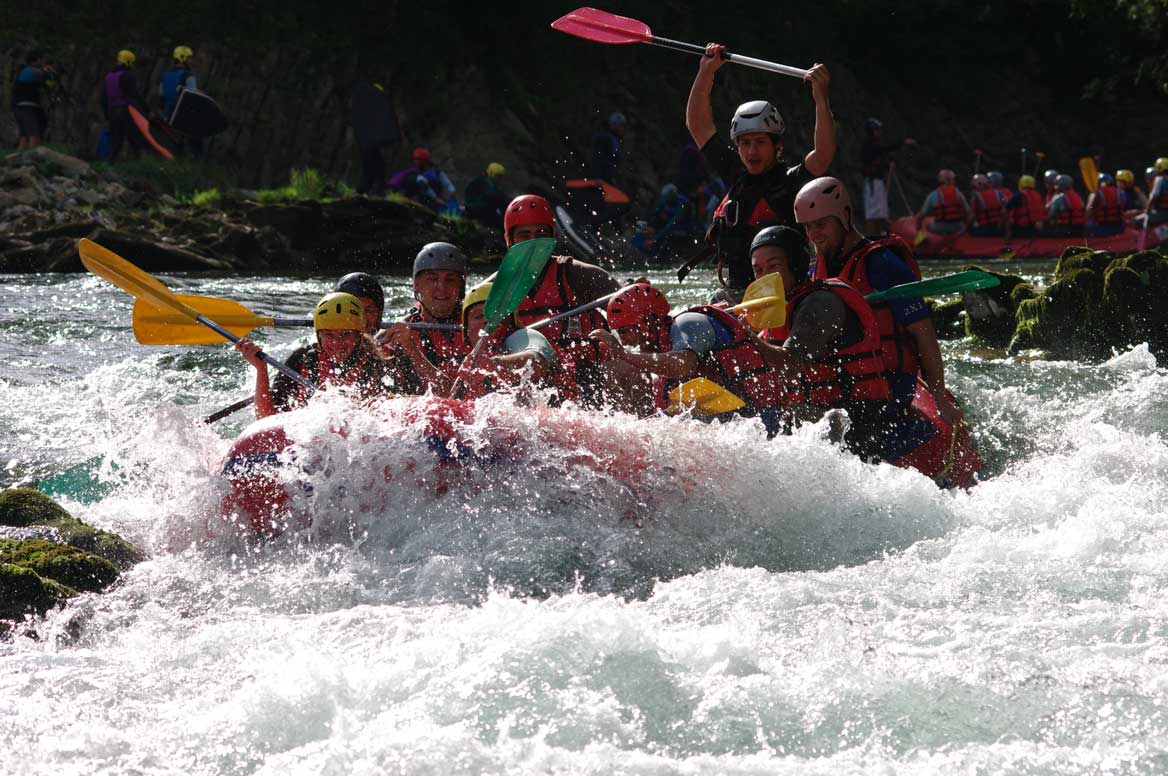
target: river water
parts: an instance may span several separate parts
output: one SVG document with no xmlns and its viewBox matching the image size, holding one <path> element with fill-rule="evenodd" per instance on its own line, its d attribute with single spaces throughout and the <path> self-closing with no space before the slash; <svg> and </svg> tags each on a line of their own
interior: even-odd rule
<svg viewBox="0 0 1168 776">
<path fill-rule="evenodd" d="M 1017 358 L 945 343 L 950 386 L 964 403 L 989 475 L 972 492 L 942 492 L 916 473 L 863 463 L 831 446 L 816 427 L 768 443 L 757 425 L 539 412 L 493 403 L 490 413 L 508 432 L 509 457 L 464 470 L 437 488 L 425 441 L 415 428 L 377 436 L 373 418 L 351 412 L 348 442 L 333 435 L 313 473 L 312 527 L 260 545 L 206 531 L 223 485 L 214 472 L 247 412 L 210 427 L 200 418 L 250 391 L 251 372 L 227 347 L 145 348 L 132 341 L 129 297 L 93 276 L 0 277 L 0 485 L 27 483 L 80 467 L 104 481 L 100 491 L 61 498 L 78 517 L 138 542 L 151 556 L 103 596 L 83 596 L 0 646 L 0 772 L 28 774 L 989 774 L 1168 773 L 1168 445 L 1168 372 L 1141 346 L 1099 365 Z M 299 316 L 327 289 L 326 278 L 165 278 L 174 291 L 233 298 L 258 311 Z M 697 272 L 684 286 L 663 285 L 677 306 L 699 301 L 713 279 Z M 261 338 L 278 357 L 291 352 L 297 333 L 284 330 Z M 386 278 L 392 311 L 409 305 L 406 278 Z M 324 435 L 338 410 L 326 405 L 303 422 Z M 412 476 L 378 480 L 381 469 L 408 465 Z"/>
</svg>

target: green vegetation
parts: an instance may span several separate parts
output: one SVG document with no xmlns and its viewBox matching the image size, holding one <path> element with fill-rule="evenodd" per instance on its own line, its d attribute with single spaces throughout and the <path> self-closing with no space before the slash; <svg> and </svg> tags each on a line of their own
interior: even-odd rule
<svg viewBox="0 0 1168 776">
<path fill-rule="evenodd" d="M 212 187 L 229 188 L 234 182 L 234 175 L 220 164 L 181 157 L 170 161 L 152 157 L 110 162 L 99 161 L 93 163 L 94 170 L 111 173 L 121 178 L 140 182 L 155 194 L 166 194 L 181 199 L 193 197 L 196 193 L 205 191 Z"/>
</svg>

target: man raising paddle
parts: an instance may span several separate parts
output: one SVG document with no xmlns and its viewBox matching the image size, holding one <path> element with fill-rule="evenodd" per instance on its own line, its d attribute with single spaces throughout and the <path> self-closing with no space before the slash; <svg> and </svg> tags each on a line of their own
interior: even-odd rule
<svg viewBox="0 0 1168 776">
<path fill-rule="evenodd" d="M 799 164 L 789 168 L 783 161 L 783 135 L 785 126 L 779 111 L 769 102 L 758 100 L 741 104 L 730 123 L 730 145 L 717 136 L 710 99 L 715 73 L 725 62 L 725 47 L 719 44 L 708 44 L 691 89 L 686 111 L 686 126 L 712 169 L 726 181 L 735 181 L 715 212 L 714 225 L 707 239 L 714 242 L 721 277 L 721 265 L 729 266 L 729 278 L 722 281 L 736 302 L 751 279 L 749 248 L 754 235 L 765 226 L 791 223 L 794 196 L 803 183 L 826 172 L 836 152 L 836 138 L 828 97 L 829 72 L 824 64 L 816 64 L 803 78 L 810 84 L 816 110 L 814 147 Z"/>
</svg>

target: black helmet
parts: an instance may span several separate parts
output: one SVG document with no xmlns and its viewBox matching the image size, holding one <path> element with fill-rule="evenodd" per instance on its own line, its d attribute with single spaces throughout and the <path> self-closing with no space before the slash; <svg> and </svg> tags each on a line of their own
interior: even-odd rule
<svg viewBox="0 0 1168 776">
<path fill-rule="evenodd" d="M 881 121 L 874 117 L 870 117 L 865 120 L 864 125 L 865 130 L 870 131 L 881 129 L 883 125 Z"/>
<path fill-rule="evenodd" d="M 773 226 L 762 229 L 755 237 L 750 248 L 751 253 L 758 248 L 766 246 L 776 246 L 782 249 L 786 255 L 789 269 L 798 281 L 804 280 L 808 275 L 811 257 L 811 250 L 809 242 L 801 231 L 785 226 Z"/>
<path fill-rule="evenodd" d="M 370 298 L 377 305 L 379 312 L 384 313 L 384 292 L 378 280 L 369 274 L 362 272 L 355 272 L 346 275 L 339 280 L 334 287 L 334 292 L 344 292 L 356 297 Z"/>
</svg>

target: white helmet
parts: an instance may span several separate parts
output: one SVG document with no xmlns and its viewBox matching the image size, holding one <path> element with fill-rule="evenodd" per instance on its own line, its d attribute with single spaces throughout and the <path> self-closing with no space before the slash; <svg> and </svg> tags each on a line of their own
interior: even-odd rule
<svg viewBox="0 0 1168 776">
<path fill-rule="evenodd" d="M 730 137 L 732 141 L 737 141 L 738 137 L 744 134 L 761 132 L 781 136 L 785 129 L 785 124 L 777 108 L 767 101 L 757 100 L 740 105 L 732 118 L 730 129 Z"/>
</svg>

